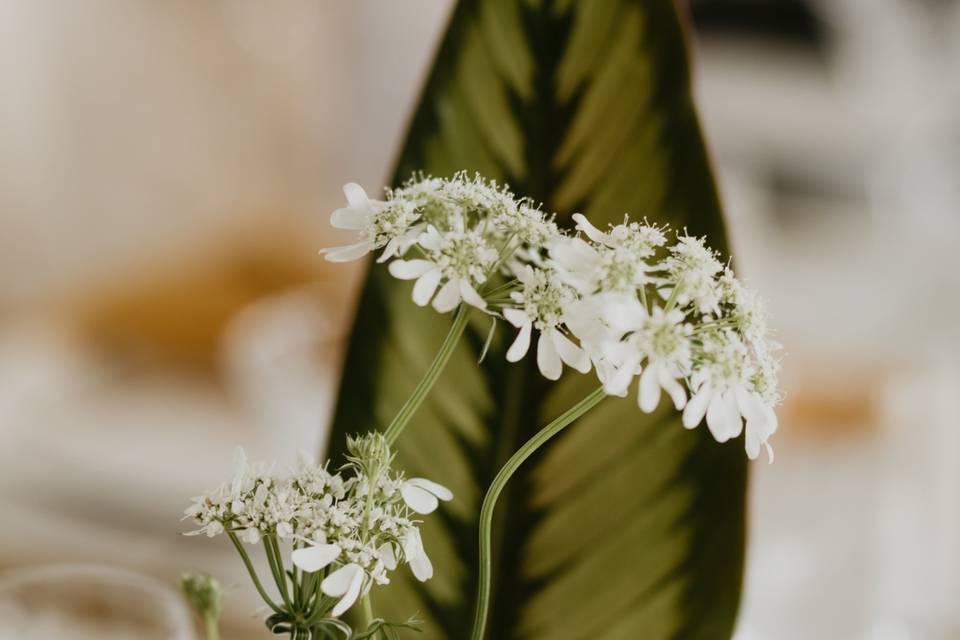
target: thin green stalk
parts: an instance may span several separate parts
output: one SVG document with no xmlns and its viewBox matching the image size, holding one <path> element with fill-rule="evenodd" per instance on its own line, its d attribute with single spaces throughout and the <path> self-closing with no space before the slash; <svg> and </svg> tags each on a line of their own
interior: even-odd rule
<svg viewBox="0 0 960 640">
<path fill-rule="evenodd" d="M 390 446 L 394 443 L 420 405 L 446 365 L 467 325 L 470 306 L 464 303 L 459 307 L 452 325 L 441 347 L 427 371 L 411 395 L 385 430 L 384 436 Z"/>
<path fill-rule="evenodd" d="M 665 305 L 664 310 L 665 313 L 669 313 L 673 309 L 677 302 L 679 297 L 681 287 L 678 283 L 672 290 L 670 295 Z"/>
<path fill-rule="evenodd" d="M 317 572 L 303 572 L 300 590 L 302 606 L 306 616 L 309 617 L 313 612 L 316 602 L 314 598 L 316 588 Z"/>
<path fill-rule="evenodd" d="M 494 508 L 502 491 L 514 473 L 533 453 L 554 436 L 598 404 L 606 395 L 601 386 L 538 432 L 513 455 L 498 472 L 486 494 L 481 508 L 479 530 L 479 571 L 478 594 L 471 640 L 482 640 L 484 637 L 490 601 L 491 573 L 491 532 Z"/>
<path fill-rule="evenodd" d="M 265 591 L 254 568 L 249 556 L 234 532 L 227 529 L 228 536 L 241 556 L 243 562 L 252 580 L 257 591 L 266 604 L 276 613 L 284 613 L 282 609 L 276 604 L 272 600 Z"/>
<path fill-rule="evenodd" d="M 329 608 L 323 606 L 324 595 L 319 592 L 316 595 L 315 609 L 304 619 L 304 625 L 311 626 L 324 616 Z"/>
<path fill-rule="evenodd" d="M 374 620 L 371 600 L 369 592 L 361 599 L 361 618 L 362 630 L 365 631 L 369 629 Z"/>
<path fill-rule="evenodd" d="M 264 536 L 263 540 L 265 552 L 275 581 L 282 599 L 288 610 L 291 614 L 297 612 L 289 596 L 286 577 L 283 572 L 283 566 L 279 551 L 275 539 L 271 536 Z"/>
<path fill-rule="evenodd" d="M 302 601 L 300 571 L 296 565 L 292 565 L 290 576 L 292 585 L 294 602 L 297 606 L 299 610 L 303 611 L 306 609 L 305 605 Z M 300 540 L 294 540 L 293 545 L 294 550 L 298 549 L 300 545 Z"/>
<path fill-rule="evenodd" d="M 206 640 L 219 640 L 220 637 L 217 618 L 213 616 L 205 617 L 205 622 Z"/>
<path fill-rule="evenodd" d="M 519 279 L 514 278 L 488 291 L 483 293 L 484 298 L 490 301 L 490 297 L 500 293 L 504 291 L 508 291 L 514 288 L 519 284 Z"/>
</svg>

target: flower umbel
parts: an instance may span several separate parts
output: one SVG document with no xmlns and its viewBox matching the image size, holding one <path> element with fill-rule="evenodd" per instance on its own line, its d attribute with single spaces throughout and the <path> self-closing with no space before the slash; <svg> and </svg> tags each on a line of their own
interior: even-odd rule
<svg viewBox="0 0 960 640">
<path fill-rule="evenodd" d="M 746 453 L 753 459 L 764 446 L 773 458 L 768 439 L 776 429 L 776 343 L 769 338 L 764 310 L 756 295 L 742 284 L 702 238 L 680 233 L 671 240 L 667 229 L 628 219 L 600 230 L 583 215 L 574 213 L 575 235 L 557 228 L 554 218 L 495 183 L 461 173 L 450 179 L 419 178 L 390 193 L 386 203 L 372 203 L 354 194 L 350 204 L 372 220 L 404 210 L 403 224 L 391 224 L 388 234 L 366 233 L 376 247 L 396 237 L 408 238 L 383 254 L 394 277 L 414 281 L 413 302 L 446 313 L 465 303 L 507 321 L 519 331 L 505 355 L 511 363 L 526 357 L 536 332 L 536 361 L 542 376 L 556 381 L 565 365 L 585 374 L 593 368 L 608 394 L 626 395 L 633 378 L 638 377 L 638 406 L 644 413 L 656 410 L 665 391 L 689 428 L 705 419 L 712 435 L 720 442 L 739 436 L 746 420 Z M 335 225 L 348 216 L 337 210 Z"/>
<path fill-rule="evenodd" d="M 249 465 L 241 451 L 238 455 L 235 479 L 196 499 L 186 512 L 200 527 L 192 534 L 203 533 L 211 537 L 227 532 L 239 545 L 264 543 L 282 595 L 289 588 L 280 543 L 289 546 L 291 563 L 302 574 L 292 591 L 299 596 L 277 607 L 277 614 L 293 621 L 314 617 L 319 620 L 340 617 L 376 584 L 388 584 L 390 572 L 407 563 L 415 577 L 422 581 L 432 577 L 432 566 L 422 544 L 418 516 L 433 512 L 441 500 L 452 500 L 452 493 L 440 484 L 421 478 L 406 479 L 391 467 L 393 455 L 383 436 L 375 432 L 349 439 L 347 464 L 335 474 L 304 456 L 288 475 L 275 475 L 262 465 Z M 271 616 L 271 625 L 288 623 L 287 619 Z M 330 603 L 322 594 L 336 599 Z"/>
</svg>

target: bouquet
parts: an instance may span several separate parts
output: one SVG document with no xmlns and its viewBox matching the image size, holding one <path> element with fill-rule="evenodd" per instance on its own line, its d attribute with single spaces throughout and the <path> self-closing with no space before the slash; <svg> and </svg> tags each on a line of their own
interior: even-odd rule
<svg viewBox="0 0 960 640">
<path fill-rule="evenodd" d="M 376 616 L 371 592 L 395 571 L 408 569 L 420 581 L 430 580 L 434 570 L 420 534 L 420 520 L 454 497 L 447 488 L 426 478 L 406 478 L 394 463 L 394 446 L 444 368 L 474 313 L 491 317 L 491 334 L 501 320 L 517 332 L 505 357 L 515 363 L 534 351 L 538 370 L 547 380 L 557 380 L 566 368 L 597 377 L 596 387 L 522 445 L 498 472 L 484 498 L 480 513 L 478 590 L 472 639 L 484 638 L 490 598 L 491 525 L 497 499 L 512 475 L 537 449 L 609 396 L 636 395 L 637 411 L 651 413 L 664 401 L 682 414 L 682 425 L 691 430 L 703 423 L 719 443 L 743 436 L 747 457 L 755 460 L 763 451 L 774 461 L 769 439 L 777 429 L 777 344 L 770 338 L 762 303 L 700 238 L 625 217 L 622 223 L 601 230 L 580 214 L 573 214 L 574 231 L 559 228 L 553 215 L 494 182 L 460 173 L 449 179 L 416 176 L 381 200 L 370 199 L 358 184 L 344 185 L 348 205 L 331 213 L 332 226 L 357 232 L 356 243 L 321 251 L 331 263 L 359 259 L 373 252 L 396 279 L 413 281 L 411 302 L 454 317 L 429 369 L 390 423 L 380 432 L 361 424 L 348 442 L 346 460 L 317 463 L 305 455 L 288 473 L 278 474 L 271 465 L 251 464 L 238 452 L 234 479 L 195 499 L 185 513 L 199 527 L 190 534 L 225 535 L 234 544 L 269 612 L 265 623 L 272 632 L 295 638 L 395 638 L 401 629 L 419 627 L 415 618 L 392 622 Z M 247 549 L 262 546 L 278 596 L 269 594 L 254 567 Z M 352 626 L 342 616 L 356 607 Z"/>
</svg>

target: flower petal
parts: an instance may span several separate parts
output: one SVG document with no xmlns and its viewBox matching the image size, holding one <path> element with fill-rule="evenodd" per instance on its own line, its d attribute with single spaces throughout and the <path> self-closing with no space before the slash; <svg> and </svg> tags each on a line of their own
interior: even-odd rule
<svg viewBox="0 0 960 640">
<path fill-rule="evenodd" d="M 667 367 L 660 367 L 658 374 L 660 385 L 670 396 L 675 406 L 676 410 L 680 411 L 684 409 L 687 398 L 684 388 L 675 378 L 670 375 Z"/>
<path fill-rule="evenodd" d="M 487 305 L 486 301 L 479 294 L 466 278 L 460 279 L 459 290 L 461 298 L 467 303 L 480 309 L 486 309 Z"/>
<path fill-rule="evenodd" d="M 502 310 L 504 318 L 516 328 L 520 328 L 527 324 L 531 324 L 531 319 L 525 312 L 519 309 L 511 308 L 506 308 Z"/>
<path fill-rule="evenodd" d="M 542 374 L 549 380 L 557 380 L 560 376 L 562 372 L 562 363 L 558 353 L 554 342 L 549 335 L 551 331 L 556 331 L 552 329 L 541 333 L 537 346 L 537 364 Z"/>
<path fill-rule="evenodd" d="M 322 581 L 321 586 L 322 592 L 329 596 L 338 597 L 347 594 L 357 574 L 362 576 L 364 572 L 362 567 L 355 563 L 349 563 L 332 572 Z"/>
<path fill-rule="evenodd" d="M 713 389 L 708 385 L 703 385 L 692 397 L 683 410 L 683 424 L 685 428 L 690 429 L 694 428 L 699 425 L 703 419 L 713 395 Z"/>
<path fill-rule="evenodd" d="M 418 529 L 414 528 L 409 530 L 402 543 L 405 558 L 416 578 L 422 582 L 431 578 L 433 574 L 433 569 L 432 564 L 424 549 L 421 536 Z"/>
<path fill-rule="evenodd" d="M 769 443 L 764 443 L 768 456 L 768 463 L 773 465 L 774 461 L 774 450 Z"/>
<path fill-rule="evenodd" d="M 506 357 L 507 361 L 512 362 L 516 362 L 522 359 L 528 351 L 531 339 L 532 327 L 532 323 L 528 319 L 526 323 L 521 325 L 520 330 L 516 338 L 507 352 Z M 513 310 L 504 310 L 508 312 Z"/>
<path fill-rule="evenodd" d="M 414 303 L 420 306 L 426 306 L 434 294 L 439 284 L 442 277 L 442 271 L 438 268 L 427 272 L 420 277 L 416 282 L 413 288 L 412 296 Z"/>
<path fill-rule="evenodd" d="M 370 201 L 365 191 L 359 184 L 353 183 L 346 183 L 343 187 L 344 194 L 348 202 L 351 207 L 360 207 L 369 206 Z"/>
<path fill-rule="evenodd" d="M 576 228 L 584 233 L 594 242 L 603 243 L 607 240 L 607 235 L 598 229 L 581 213 L 576 213 L 572 215 L 572 217 L 576 224 Z"/>
<path fill-rule="evenodd" d="M 596 296 L 603 309 L 603 316 L 611 328 L 621 334 L 635 330 L 643 324 L 648 315 L 646 309 L 633 294 L 627 295 L 614 294 L 610 295 Z"/>
<path fill-rule="evenodd" d="M 400 238 L 394 238 L 388 241 L 380 255 L 376 260 L 377 263 L 383 263 L 395 256 L 398 252 L 400 244 Z"/>
<path fill-rule="evenodd" d="M 728 425 L 729 418 L 729 414 L 725 409 L 724 397 L 722 393 L 713 393 L 706 411 L 707 424 L 712 434 L 717 441 L 721 443 L 729 439 L 728 433 L 730 429 Z"/>
<path fill-rule="evenodd" d="M 453 493 L 446 487 L 438 483 L 425 478 L 414 477 L 407 480 L 406 483 L 419 487 L 428 491 L 443 501 L 449 501 L 453 499 Z"/>
<path fill-rule="evenodd" d="M 421 555 L 411 558 L 408 563 L 414 575 L 419 581 L 423 582 L 433 577 L 433 568 L 432 563 L 424 551 Z"/>
<path fill-rule="evenodd" d="M 377 554 L 380 561 L 388 570 L 394 570 L 397 566 L 397 561 L 396 554 L 394 550 L 393 544 L 388 542 L 381 545 L 378 549 Z"/>
<path fill-rule="evenodd" d="M 455 309 L 460 302 L 459 279 L 453 279 L 444 284 L 435 298 L 433 302 L 434 309 L 441 313 L 446 313 Z"/>
<path fill-rule="evenodd" d="M 658 378 L 658 372 L 661 367 L 657 364 L 649 364 L 641 374 L 639 384 L 638 403 L 641 410 L 646 413 L 651 413 L 656 409 L 660 401 L 661 391 Z"/>
<path fill-rule="evenodd" d="M 581 373 L 588 373 L 591 368 L 591 362 L 585 351 L 575 344 L 558 330 L 553 330 L 550 335 L 553 342 L 563 362 Z"/>
<path fill-rule="evenodd" d="M 320 252 L 328 262 L 348 262 L 359 258 L 370 252 L 373 248 L 373 243 L 367 239 L 354 244 L 323 249 Z"/>
<path fill-rule="evenodd" d="M 635 375 L 639 362 L 639 358 L 635 353 L 631 353 L 626 359 L 624 359 L 621 365 L 615 368 L 613 375 L 608 378 L 605 384 L 605 390 L 608 394 L 622 397 L 627 394 L 630 383 Z"/>
<path fill-rule="evenodd" d="M 357 568 L 353 574 L 347 590 L 341 599 L 334 607 L 331 612 L 332 617 L 336 617 L 342 614 L 350 608 L 357 600 L 363 587 L 365 572 L 357 565 L 351 565 Z"/>
<path fill-rule="evenodd" d="M 418 243 L 424 248 L 430 251 L 439 251 L 442 245 L 442 239 L 436 228 L 431 225 L 429 225 L 424 233 L 419 236 Z"/>
<path fill-rule="evenodd" d="M 748 420 L 747 422 L 745 440 L 745 450 L 747 455 L 750 460 L 755 460 L 759 455 L 762 443 L 763 444 L 755 427 L 752 422 Z"/>
<path fill-rule="evenodd" d="M 291 560 L 294 565 L 307 572 L 315 572 L 327 566 L 339 557 L 342 551 L 341 546 L 334 544 L 322 544 L 294 550 L 291 555 Z"/>
<path fill-rule="evenodd" d="M 733 390 L 728 390 L 723 393 L 724 403 L 724 409 L 728 416 L 726 421 L 729 430 L 727 435 L 727 439 L 732 439 L 738 437 L 743 429 L 743 421 L 737 404 L 736 395 Z"/>
<path fill-rule="evenodd" d="M 330 224 L 335 228 L 360 231 L 366 227 L 370 219 L 370 212 L 362 209 L 351 207 L 347 207 L 334 210 L 331 214 L 330 219 Z"/>
<path fill-rule="evenodd" d="M 404 482 L 400 489 L 403 499 L 410 509 L 420 514 L 429 514 L 436 510 L 439 504 L 437 496 L 423 487 Z"/>
<path fill-rule="evenodd" d="M 399 279 L 406 280 L 418 278 L 432 270 L 436 269 L 436 265 L 432 261 L 421 259 L 414 259 L 412 260 L 396 260 L 391 263 L 388 268 L 390 274 Z"/>
<path fill-rule="evenodd" d="M 599 259 L 599 255 L 595 249 L 581 239 L 577 238 L 570 238 L 552 243 L 549 249 L 550 257 L 562 267 L 568 270 L 584 270 L 592 268 L 593 264 Z"/>
</svg>

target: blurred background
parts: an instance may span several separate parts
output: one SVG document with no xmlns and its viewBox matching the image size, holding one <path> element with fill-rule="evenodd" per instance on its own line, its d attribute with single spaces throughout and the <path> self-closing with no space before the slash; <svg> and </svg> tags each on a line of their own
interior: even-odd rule
<svg viewBox="0 0 960 640">
<path fill-rule="evenodd" d="M 225 638 L 261 638 L 256 601 L 229 544 L 179 537 L 186 500 L 229 474 L 233 447 L 242 443 L 252 458 L 291 461 L 298 449 L 315 451 L 322 442 L 359 278 L 356 265 L 326 266 L 315 251 L 341 240 L 326 225 L 345 181 L 358 181 L 373 194 L 382 185 L 451 3 L 447 0 L 355 3 L 239 0 L 166 2 L 4 0 L 0 2 L 0 556 L 0 591 L 31 583 L 41 563 L 72 563 L 71 576 L 111 572 L 157 598 L 187 569 L 212 572 L 229 588 Z M 786 350 L 784 403 L 775 465 L 752 464 L 751 544 L 738 640 L 960 639 L 960 431 L 957 418 L 960 215 L 960 2 L 944 0 L 694 0 L 688 3 L 696 32 L 696 94 L 717 167 L 740 271 L 767 299 Z M 18 638 L 15 612 L 0 609 L 0 640 Z M 125 632 L 91 627 L 90 638 L 123 638 Z M 56 616 L 38 638 L 59 637 Z"/>
</svg>

